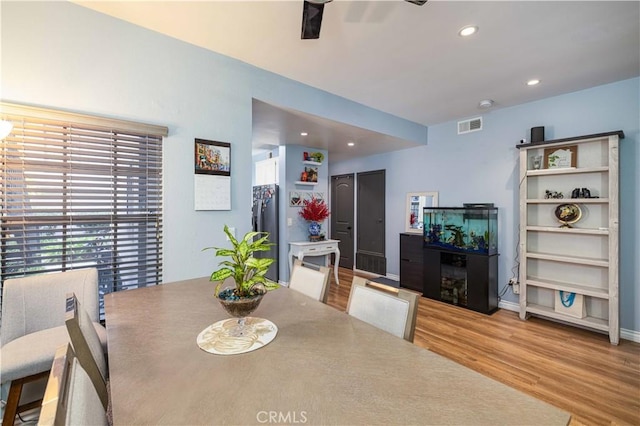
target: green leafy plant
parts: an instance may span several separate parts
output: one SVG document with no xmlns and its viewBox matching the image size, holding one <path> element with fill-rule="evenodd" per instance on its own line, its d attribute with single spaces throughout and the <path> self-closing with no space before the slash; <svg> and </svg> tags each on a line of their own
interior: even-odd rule
<svg viewBox="0 0 640 426">
<path fill-rule="evenodd" d="M 315 162 L 322 163 L 324 159 L 324 154 L 320 152 L 314 152 L 310 153 L 310 156 Z"/>
<path fill-rule="evenodd" d="M 261 251 L 268 251 L 273 244 L 268 241 L 269 233 L 261 232 L 247 232 L 242 240 L 237 240 L 231 233 L 227 225 L 224 225 L 224 231 L 233 246 L 232 248 L 208 247 L 202 250 L 216 250 L 215 257 L 229 257 L 230 259 L 219 262 L 222 267 L 211 274 L 210 281 L 217 282 L 214 294 L 218 297 L 222 285 L 225 279 L 232 277 L 235 282 L 233 293 L 237 298 L 254 296 L 279 287 L 279 285 L 265 277 L 269 267 L 276 260 L 271 258 L 254 258 L 253 253 Z"/>
</svg>

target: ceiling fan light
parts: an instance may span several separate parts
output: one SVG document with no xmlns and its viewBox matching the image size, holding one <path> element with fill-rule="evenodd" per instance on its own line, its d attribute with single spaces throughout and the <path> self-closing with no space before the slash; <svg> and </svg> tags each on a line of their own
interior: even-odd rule
<svg viewBox="0 0 640 426">
<path fill-rule="evenodd" d="M 325 4 L 330 2 L 333 0 L 305 0 L 307 1 L 314 4 Z"/>
</svg>

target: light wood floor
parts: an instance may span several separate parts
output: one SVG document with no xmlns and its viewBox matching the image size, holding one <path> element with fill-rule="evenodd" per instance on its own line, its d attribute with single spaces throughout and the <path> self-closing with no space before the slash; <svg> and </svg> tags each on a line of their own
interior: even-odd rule
<svg viewBox="0 0 640 426">
<path fill-rule="evenodd" d="M 606 335 L 535 318 L 524 321 L 520 320 L 517 313 L 502 309 L 489 316 L 422 297 L 420 301 L 414 344 L 428 349 L 492 378 L 572 413 L 572 425 L 603 425 L 607 424 L 640 425 L 640 344 L 624 340 L 617 346 L 611 345 Z M 333 277 L 327 304 L 341 310 L 346 310 L 353 272 L 344 268 L 339 268 L 340 287 L 336 287 Z M 509 401 L 494 401 L 496 405 L 509 404 Z"/>
</svg>

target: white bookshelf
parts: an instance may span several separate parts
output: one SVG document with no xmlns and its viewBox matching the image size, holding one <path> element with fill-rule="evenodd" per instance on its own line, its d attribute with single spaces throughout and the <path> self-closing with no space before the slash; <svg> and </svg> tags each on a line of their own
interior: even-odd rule
<svg viewBox="0 0 640 426">
<path fill-rule="evenodd" d="M 520 294 L 520 319 L 533 315 L 607 333 L 612 344 L 619 343 L 619 284 L 618 256 L 619 252 L 618 143 L 624 136 L 623 131 L 519 145 L 520 153 L 520 268 L 519 272 Z M 575 166 L 562 168 L 544 168 L 545 149 L 576 146 Z M 556 207 L 562 204 L 577 204 L 582 212 L 582 218 L 570 227 L 562 227 L 554 214 Z M 575 295 L 585 307 L 583 316 L 571 313 L 556 305 L 559 291 Z M 570 198 L 574 188 L 588 188 L 594 198 Z M 545 190 L 562 192 L 563 198 L 545 199 Z M 542 156 L 542 169 L 533 170 L 533 157 Z"/>
</svg>

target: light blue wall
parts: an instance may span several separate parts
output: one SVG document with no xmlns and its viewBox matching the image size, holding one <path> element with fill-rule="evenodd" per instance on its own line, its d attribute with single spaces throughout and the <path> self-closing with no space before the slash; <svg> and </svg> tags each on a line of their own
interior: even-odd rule
<svg viewBox="0 0 640 426">
<path fill-rule="evenodd" d="M 169 135 L 164 142 L 164 280 L 168 281 L 208 275 L 218 262 L 199 250 L 203 247 L 226 244 L 221 228 L 226 223 L 244 233 L 250 229 L 252 172 L 251 143 L 252 98 L 425 144 L 427 128 L 375 110 L 214 53 L 132 25 L 67 2 L 5 2 L 1 4 L 0 92 L 2 100 L 169 126 Z M 529 127 L 545 125 L 547 139 L 558 138 L 622 129 L 628 137 L 621 144 L 621 327 L 640 331 L 640 264 L 638 243 L 640 206 L 638 200 L 640 151 L 638 144 L 640 92 L 638 78 L 486 114 L 483 132 L 457 137 L 455 122 L 429 128 L 429 145 L 352 162 L 329 165 L 328 175 L 378 169 L 387 169 L 387 250 L 389 273 L 398 273 L 398 235 L 402 230 L 406 191 L 440 190 L 440 205 L 458 205 L 464 202 L 494 202 L 500 209 L 500 285 L 509 278 L 515 254 L 517 163 L 516 141 L 527 137 Z M 193 138 L 232 142 L 232 211 L 195 212 L 193 208 Z"/>
<path fill-rule="evenodd" d="M 529 139 L 529 128 L 537 126 L 545 126 L 545 139 L 549 140 L 619 130 L 623 130 L 626 137 L 620 143 L 620 279 L 621 328 L 640 331 L 640 258 L 639 254 L 640 218 L 640 175 L 638 170 L 640 162 L 640 78 L 628 80 L 483 114 L 483 131 L 457 136 L 457 122 L 450 122 L 430 127 L 427 146 L 345 162 L 331 163 L 329 175 L 380 169 L 386 169 L 387 216 L 387 251 L 388 273 L 399 274 L 399 233 L 404 231 L 405 199 L 407 192 L 439 190 L 439 206 L 460 206 L 465 202 L 493 202 L 499 209 L 499 288 L 503 287 L 514 274 L 516 259 L 518 216 L 518 151 L 515 146 L 521 138 Z M 507 292 L 505 299 L 517 303 L 517 296 Z"/>
<path fill-rule="evenodd" d="M 68 2 L 1 2 L 1 100 L 168 126 L 169 134 L 163 145 L 164 165 L 164 281 L 171 281 L 209 275 L 218 263 L 209 252 L 201 252 L 202 247 L 227 245 L 222 229 L 225 223 L 237 229 L 237 235 L 242 235 L 250 229 L 252 172 L 251 140 L 252 136 L 252 98 L 374 130 L 421 143 L 426 143 L 426 127 L 372 109 L 226 57 L 124 22 Z M 194 211 L 193 170 L 193 144 L 195 138 L 231 142 L 232 174 L 231 183 L 232 211 Z"/>
</svg>

